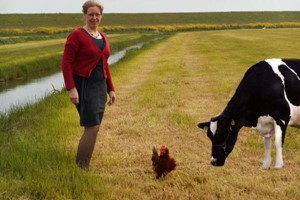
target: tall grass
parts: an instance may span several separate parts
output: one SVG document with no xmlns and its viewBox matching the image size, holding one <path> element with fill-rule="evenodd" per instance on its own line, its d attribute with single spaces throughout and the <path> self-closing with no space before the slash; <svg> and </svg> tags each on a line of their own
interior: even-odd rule
<svg viewBox="0 0 300 200">
<path fill-rule="evenodd" d="M 1 116 L 0 143 L 2 149 L 0 153 L 1 160 L 0 165 L 1 176 L 0 181 L 0 199 L 94 199 L 100 196 L 105 198 L 109 195 L 106 190 L 107 184 L 101 179 L 97 178 L 92 174 L 84 173 L 75 166 L 73 141 L 79 132 L 79 128 L 65 129 L 65 123 L 77 128 L 77 124 L 74 120 L 77 116 L 75 112 L 68 115 L 72 109 L 65 94 L 61 93 L 52 96 L 34 106 L 28 106 L 23 109 L 17 109 L 8 116 Z"/>
</svg>

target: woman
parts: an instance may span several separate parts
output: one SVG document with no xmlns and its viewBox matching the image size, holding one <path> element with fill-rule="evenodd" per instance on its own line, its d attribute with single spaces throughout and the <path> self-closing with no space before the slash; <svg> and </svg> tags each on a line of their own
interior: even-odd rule
<svg viewBox="0 0 300 200">
<path fill-rule="evenodd" d="M 84 26 L 73 31 L 68 37 L 65 46 L 62 62 L 62 70 L 66 88 L 69 92 L 70 100 L 77 108 L 80 118 L 80 125 L 84 127 L 84 132 L 79 142 L 76 160 L 76 164 L 83 169 L 88 170 L 90 161 L 94 148 L 97 136 L 104 112 L 108 92 L 109 98 L 108 105 L 111 105 L 115 103 L 116 97 L 114 87 L 107 62 L 110 55 L 110 47 L 106 35 L 102 32 L 98 32 L 98 27 L 101 21 L 103 14 L 103 6 L 100 2 L 93 0 L 88 0 L 82 5 L 85 22 Z"/>
</svg>

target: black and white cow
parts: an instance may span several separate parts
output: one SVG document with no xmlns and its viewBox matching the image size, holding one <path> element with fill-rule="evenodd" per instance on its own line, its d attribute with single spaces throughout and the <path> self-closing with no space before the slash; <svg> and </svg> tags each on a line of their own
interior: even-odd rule
<svg viewBox="0 0 300 200">
<path fill-rule="evenodd" d="M 208 122 L 199 123 L 198 127 L 203 129 L 208 126 L 207 135 L 212 143 L 211 164 L 215 166 L 223 166 L 227 157 L 233 149 L 236 142 L 239 130 L 243 127 L 253 127 L 264 137 L 265 147 L 265 157 L 263 163 L 263 168 L 269 169 L 271 165 L 271 152 L 272 136 L 275 136 L 276 156 L 275 168 L 282 168 L 284 164 L 282 154 L 282 144 L 283 146 L 286 130 L 288 125 L 300 125 L 300 59 L 267 59 L 256 64 L 248 69 L 231 99 L 222 113 L 218 116 L 213 118 Z"/>
</svg>

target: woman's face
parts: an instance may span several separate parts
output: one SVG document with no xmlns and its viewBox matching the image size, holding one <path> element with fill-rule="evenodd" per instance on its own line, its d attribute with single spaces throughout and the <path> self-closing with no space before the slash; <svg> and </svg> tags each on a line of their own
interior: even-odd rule
<svg viewBox="0 0 300 200">
<path fill-rule="evenodd" d="M 87 13 L 83 16 L 85 16 L 86 25 L 89 27 L 93 29 L 94 28 L 98 28 L 99 23 L 100 24 L 102 16 L 102 14 L 100 10 L 97 6 L 92 7 L 88 8 Z"/>
</svg>

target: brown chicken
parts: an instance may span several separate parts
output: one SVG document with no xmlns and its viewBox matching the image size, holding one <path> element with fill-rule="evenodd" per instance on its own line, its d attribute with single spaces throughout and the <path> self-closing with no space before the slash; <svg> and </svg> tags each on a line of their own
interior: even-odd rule
<svg viewBox="0 0 300 200">
<path fill-rule="evenodd" d="M 161 177 L 162 176 L 166 176 L 166 174 L 176 169 L 176 162 L 173 157 L 172 159 L 169 155 L 169 150 L 166 146 L 162 145 L 160 149 L 160 154 L 159 156 L 155 146 L 153 146 L 152 163 L 154 172 L 156 173 L 156 177 L 157 179 Z"/>
</svg>

